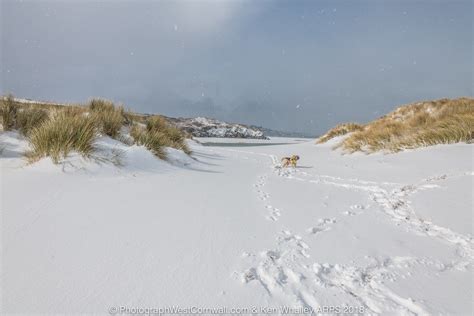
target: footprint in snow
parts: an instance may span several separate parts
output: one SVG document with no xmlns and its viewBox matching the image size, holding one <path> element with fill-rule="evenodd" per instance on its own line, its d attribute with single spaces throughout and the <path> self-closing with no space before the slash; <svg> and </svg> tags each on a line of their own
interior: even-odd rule
<svg viewBox="0 0 474 316">
<path fill-rule="evenodd" d="M 324 227 L 311 227 L 307 229 L 307 232 L 310 234 L 316 234 L 326 231 L 331 229 L 327 227 L 322 228 Z"/>
<path fill-rule="evenodd" d="M 281 214 L 279 209 L 274 207 L 270 205 L 267 205 L 266 208 L 270 210 L 270 215 L 267 216 L 268 219 L 275 221 L 277 221 Z"/>
<path fill-rule="evenodd" d="M 281 256 L 279 252 L 277 251 L 271 250 L 269 250 L 262 253 L 262 257 L 272 259 L 270 260 L 274 261 L 278 260 Z"/>
<path fill-rule="evenodd" d="M 243 273 L 242 278 L 242 283 L 248 283 L 254 280 L 256 280 L 258 279 L 258 275 L 256 270 L 255 268 L 251 268 L 249 269 Z"/>
<path fill-rule="evenodd" d="M 352 210 L 348 210 L 341 213 L 347 216 L 353 216 L 358 215 L 362 213 L 363 212 L 361 211 L 366 209 L 366 206 L 358 204 L 353 204 L 355 205 L 351 205 L 350 208 Z"/>
<path fill-rule="evenodd" d="M 310 234 L 318 234 L 323 232 L 328 231 L 332 228 L 328 227 L 331 224 L 337 223 L 335 218 L 322 218 L 318 220 L 318 222 L 317 226 L 308 228 L 306 231 Z"/>
<path fill-rule="evenodd" d="M 255 256 L 251 253 L 244 251 L 241 256 L 244 258 L 252 257 Z"/>
<path fill-rule="evenodd" d="M 279 215 L 275 215 L 274 214 L 267 216 L 267 219 L 274 221 L 278 221 L 278 219 Z"/>
<path fill-rule="evenodd" d="M 299 254 L 307 258 L 311 257 L 310 256 L 307 252 L 309 248 L 309 246 L 303 241 L 302 237 L 298 235 L 294 235 L 289 231 L 283 230 L 285 231 L 282 231 L 283 236 L 278 237 L 279 243 L 281 244 L 285 244 L 286 246 L 297 250 Z"/>
<path fill-rule="evenodd" d="M 354 216 L 358 214 L 352 211 L 344 211 L 343 214 L 347 216 Z"/>
<path fill-rule="evenodd" d="M 322 218 L 318 220 L 319 225 L 331 224 L 336 223 L 336 219 L 334 218 Z"/>
</svg>

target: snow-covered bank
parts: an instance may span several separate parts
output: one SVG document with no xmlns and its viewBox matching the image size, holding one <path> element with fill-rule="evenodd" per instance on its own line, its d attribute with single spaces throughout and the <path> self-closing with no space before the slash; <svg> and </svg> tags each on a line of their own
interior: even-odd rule
<svg viewBox="0 0 474 316">
<path fill-rule="evenodd" d="M 181 307 L 272 307 L 283 306 L 317 308 L 333 306 L 362 308 L 365 312 L 401 314 L 472 314 L 472 274 L 473 252 L 472 227 L 472 144 L 445 145 L 391 155 L 376 154 L 368 156 L 361 154 L 343 156 L 331 149 L 331 144 L 314 146 L 313 141 L 287 145 L 252 147 L 206 147 L 191 143 L 194 159 L 172 153 L 172 164 L 158 160 L 141 147 L 121 145 L 108 139 L 101 139 L 98 145 L 106 153 L 118 153 L 122 167 L 109 163 L 117 157 L 107 154 L 92 162 L 73 157 L 55 167 L 47 159 L 25 167 L 18 155 L 24 145 L 7 132 L 0 136 L 2 143 L 7 144 L 1 157 L 2 229 L 2 313 L 107 313 L 110 307 L 129 307 L 156 308 L 177 305 Z M 298 169 L 275 169 L 279 157 L 297 154 L 301 157 Z"/>
</svg>

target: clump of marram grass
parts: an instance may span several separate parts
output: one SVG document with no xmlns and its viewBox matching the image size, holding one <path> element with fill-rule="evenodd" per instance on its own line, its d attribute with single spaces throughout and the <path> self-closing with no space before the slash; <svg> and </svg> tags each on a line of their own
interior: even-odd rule
<svg viewBox="0 0 474 316">
<path fill-rule="evenodd" d="M 319 138 L 318 137 L 317 143 L 319 144 L 324 143 L 335 137 L 345 135 L 351 132 L 363 130 L 363 126 L 359 124 L 355 123 L 344 123 L 338 125 L 330 130 L 325 134 Z"/>
<path fill-rule="evenodd" d="M 131 127 L 134 123 L 135 122 L 140 122 L 140 118 L 143 117 L 134 113 L 129 110 L 125 110 L 123 114 L 124 120 L 124 125 L 127 126 Z"/>
<path fill-rule="evenodd" d="M 130 130 L 130 134 L 137 144 L 145 146 L 149 150 L 155 155 L 161 159 L 166 159 L 166 154 L 165 147 L 170 147 L 181 150 L 188 154 L 192 153 L 187 145 L 185 136 L 183 132 L 177 128 L 169 124 L 165 118 L 161 116 L 152 116 L 147 118 L 145 125 L 137 123 L 133 124 Z"/>
<path fill-rule="evenodd" d="M 23 135 L 27 135 L 36 127 L 40 125 L 47 120 L 49 116 L 47 111 L 42 109 L 34 108 L 25 108 L 20 110 L 17 114 L 16 127 Z"/>
<path fill-rule="evenodd" d="M 18 110 L 18 106 L 15 101 L 13 95 L 9 95 L 1 101 L 1 105 L 0 107 L 2 122 L 3 129 L 4 131 L 8 131 L 14 129 L 16 126 L 17 116 Z"/>
<path fill-rule="evenodd" d="M 192 153 L 186 141 L 186 135 L 179 129 L 173 126 L 171 126 L 166 130 L 165 134 L 166 134 L 169 141 L 169 147 L 175 148 L 176 149 L 181 150 L 188 155 Z"/>
<path fill-rule="evenodd" d="M 341 142 L 343 148 L 349 152 L 362 151 L 374 152 L 379 150 L 388 149 L 392 149 L 391 145 L 398 137 L 402 136 L 405 128 L 404 124 L 394 121 L 396 122 L 382 122 L 369 125 L 363 130 L 354 133 Z"/>
<path fill-rule="evenodd" d="M 52 113 L 56 113 L 60 112 L 65 113 L 68 115 L 74 116 L 77 115 L 83 115 L 87 113 L 87 109 L 85 106 L 79 105 L 68 105 L 60 108 L 58 108 L 51 110 Z"/>
<path fill-rule="evenodd" d="M 161 159 L 166 159 L 167 157 L 165 149 L 167 143 L 165 139 L 166 138 L 165 134 L 159 131 L 151 131 L 138 124 L 133 124 L 130 130 L 130 134 L 135 141 L 136 144 L 144 146 L 149 150 L 156 156 Z"/>
<path fill-rule="evenodd" d="M 97 135 L 97 130 L 94 120 L 87 116 L 81 115 L 71 115 L 65 112 L 58 112 L 55 116 L 36 127 L 31 130 L 28 136 L 31 149 L 26 155 L 31 162 L 38 160 L 44 157 L 50 157 L 54 163 L 58 163 L 61 158 L 65 158 L 69 153 L 75 151 L 86 157 L 90 157 L 94 150 L 94 145 Z"/>
<path fill-rule="evenodd" d="M 469 115 L 465 114 L 463 115 L 455 115 L 452 117 L 443 119 L 434 123 L 433 126 L 426 128 L 428 129 L 421 130 L 406 138 L 401 138 L 395 142 L 393 150 L 395 151 L 399 151 L 403 149 L 411 149 L 413 148 L 430 146 L 440 144 L 445 144 L 463 142 L 471 143 L 474 139 L 474 115 Z"/>
<path fill-rule="evenodd" d="M 118 138 L 121 128 L 125 122 L 124 109 L 123 107 L 116 107 L 111 101 L 100 99 L 92 99 L 89 104 L 90 115 L 96 123 L 100 131 L 100 132 L 113 138 Z"/>
<path fill-rule="evenodd" d="M 337 146 L 350 153 L 357 151 L 369 153 L 381 150 L 391 152 L 396 152 L 405 149 L 409 149 L 434 145 L 462 142 L 472 142 L 474 138 L 474 98 L 460 98 L 455 100 L 443 99 L 434 101 L 422 102 L 401 107 L 390 113 L 372 122 L 365 125 L 364 129 L 354 132 L 346 138 Z"/>
<path fill-rule="evenodd" d="M 165 118 L 161 116 L 156 115 L 148 118 L 146 125 L 146 130 L 149 132 L 159 132 L 164 134 L 165 147 L 171 147 L 179 150 L 183 150 L 186 154 L 190 154 L 191 152 L 186 142 L 186 138 L 184 133 L 179 129 L 169 124 Z"/>
<path fill-rule="evenodd" d="M 10 96 L 0 98 L 0 112 L 4 130 L 18 129 L 30 142 L 31 151 L 26 154 L 31 162 L 49 155 L 56 164 L 62 157 L 67 157 L 69 152 L 76 151 L 85 156 L 90 156 L 94 149 L 93 143 L 100 134 L 109 136 L 129 145 L 136 143 L 144 146 L 161 159 L 166 159 L 166 147 L 172 147 L 183 151 L 188 154 L 192 153 L 187 146 L 185 133 L 172 125 L 163 116 L 149 116 L 127 111 L 122 107 L 117 107 L 110 101 L 99 99 L 93 99 L 86 105 L 65 105 L 53 103 L 35 102 L 23 102 Z M 126 133 L 121 133 L 122 126 L 130 131 L 130 136 Z"/>
</svg>

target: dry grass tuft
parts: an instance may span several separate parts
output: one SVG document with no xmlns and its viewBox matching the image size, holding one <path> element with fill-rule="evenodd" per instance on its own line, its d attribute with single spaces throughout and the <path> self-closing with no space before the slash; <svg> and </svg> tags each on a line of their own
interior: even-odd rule
<svg viewBox="0 0 474 316">
<path fill-rule="evenodd" d="M 126 111 L 125 110 L 123 114 L 124 118 L 124 125 L 131 127 L 135 122 L 139 122 L 142 123 L 144 122 L 143 117 L 143 115 L 141 115 L 134 113 L 129 110 Z"/>
<path fill-rule="evenodd" d="M 8 131 L 13 129 L 16 127 L 16 123 L 18 110 L 18 106 L 14 100 L 14 97 L 11 95 L 9 95 L 1 101 L 1 107 L 0 107 L 2 122 L 3 129 L 4 131 Z"/>
<path fill-rule="evenodd" d="M 53 109 L 52 108 L 51 113 L 57 113 L 62 112 L 72 116 L 77 115 L 84 115 L 88 112 L 86 107 L 81 105 L 68 105 L 70 106 L 66 106 L 59 108 Z"/>
<path fill-rule="evenodd" d="M 131 126 L 130 133 L 137 144 L 145 146 L 148 149 L 154 154 L 161 159 L 166 159 L 166 154 L 165 147 L 171 147 L 176 149 L 183 150 L 186 154 L 190 154 L 191 152 L 186 142 L 185 134 L 177 128 L 169 124 L 164 117 L 156 115 L 147 118 L 145 125 L 136 123 Z"/>
<path fill-rule="evenodd" d="M 451 100 L 445 99 L 417 103 L 401 107 L 390 113 L 364 126 L 364 128 L 348 136 L 337 146 L 350 153 L 357 151 L 369 153 L 381 150 L 391 152 L 397 152 L 402 150 L 441 144 L 464 142 L 471 142 L 474 138 L 474 98 L 460 98 Z"/>
<path fill-rule="evenodd" d="M 27 136 L 34 128 L 39 126 L 49 118 L 48 111 L 42 109 L 34 108 L 25 108 L 18 111 L 17 116 L 16 127 L 23 135 Z"/>
<path fill-rule="evenodd" d="M 363 126 L 356 123 L 344 123 L 338 125 L 330 130 L 325 134 L 319 138 L 318 137 L 317 143 L 319 144 L 324 143 L 335 137 L 344 135 L 350 133 L 350 132 L 359 131 L 363 129 Z"/>
<path fill-rule="evenodd" d="M 189 155 L 192 153 L 189 147 L 186 142 L 186 135 L 179 129 L 175 127 L 171 126 L 165 131 L 165 133 L 169 142 L 169 147 L 171 147 L 180 150 Z"/>
<path fill-rule="evenodd" d="M 70 152 L 75 151 L 86 157 L 90 157 L 94 150 L 94 143 L 97 136 L 97 130 L 94 120 L 89 117 L 82 115 L 72 115 L 66 112 L 58 112 L 56 115 L 36 128 L 32 129 L 28 136 L 31 148 L 31 151 L 27 153 L 27 156 L 32 162 L 48 156 L 52 159 L 54 163 L 58 163 L 60 159 L 66 157 Z"/>
<path fill-rule="evenodd" d="M 446 117 L 441 120 L 434 122 L 431 126 L 408 137 L 398 139 L 394 144 L 393 151 L 398 151 L 404 149 L 430 146 L 438 144 L 445 144 L 463 142 L 471 143 L 474 138 L 474 114 L 462 114 L 460 115 L 454 115 L 451 117 Z"/>
<path fill-rule="evenodd" d="M 113 138 L 118 138 L 121 128 L 125 122 L 124 109 L 123 107 L 116 107 L 111 101 L 100 99 L 94 99 L 90 101 L 89 106 L 90 114 L 96 123 L 98 127 L 100 132 Z"/>
<path fill-rule="evenodd" d="M 165 134 L 161 132 L 157 131 L 150 131 L 143 127 L 135 123 L 130 130 L 130 134 L 138 145 L 144 146 L 154 154 L 154 155 L 163 160 L 167 158 L 165 148 L 167 143 Z"/>
<path fill-rule="evenodd" d="M 155 115 L 148 118 L 146 124 L 146 130 L 151 133 L 158 132 L 164 134 L 165 147 L 171 147 L 179 150 L 183 150 L 186 154 L 190 154 L 191 152 L 186 142 L 186 138 L 184 133 L 179 129 L 169 124 L 165 118 L 159 115 Z"/>
<path fill-rule="evenodd" d="M 100 99 L 92 99 L 86 106 L 78 105 L 67 105 L 30 101 L 26 102 L 20 99 L 16 99 L 12 96 L 0 98 L 0 110 L 4 130 L 18 129 L 30 142 L 32 149 L 27 155 L 31 162 L 50 155 L 55 163 L 72 151 L 76 151 L 87 157 L 91 155 L 94 149 L 93 144 L 99 133 L 109 136 L 130 145 L 137 143 L 145 146 L 161 159 L 166 159 L 166 152 L 165 147 L 171 147 L 182 150 L 187 154 L 191 153 L 187 145 L 184 132 L 168 123 L 167 119 L 161 116 L 149 116 L 127 111 L 122 107 L 115 106 L 111 101 Z M 121 133 L 122 126 L 130 130 L 130 136 L 126 133 Z"/>
</svg>

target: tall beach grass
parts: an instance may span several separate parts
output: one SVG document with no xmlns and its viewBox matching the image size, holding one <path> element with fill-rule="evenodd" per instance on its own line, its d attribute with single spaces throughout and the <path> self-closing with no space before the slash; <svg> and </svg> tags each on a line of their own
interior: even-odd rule
<svg viewBox="0 0 474 316">
<path fill-rule="evenodd" d="M 400 107 L 394 111 L 376 120 L 348 131 L 350 134 L 335 147 L 342 148 L 345 152 L 352 153 L 358 151 L 369 153 L 378 151 L 395 152 L 403 150 L 442 144 L 465 142 L 472 142 L 474 138 L 474 99 L 470 98 L 451 99 L 420 102 Z M 322 143 L 339 134 L 340 127 L 336 127 L 317 140 L 318 143 Z"/>
<path fill-rule="evenodd" d="M 83 115 L 72 115 L 66 112 L 58 112 L 57 114 L 37 127 L 33 128 L 28 136 L 31 149 L 26 155 L 31 162 L 35 161 L 45 157 L 51 157 L 54 163 L 58 163 L 61 159 L 66 157 L 72 151 L 77 152 L 86 157 L 90 157 L 95 148 L 94 145 L 97 135 L 97 129 L 94 120 L 87 116 Z"/>
<path fill-rule="evenodd" d="M 113 102 L 103 99 L 94 99 L 89 102 L 88 108 L 91 116 L 94 121 L 95 121 L 100 132 L 104 134 L 113 138 L 118 138 L 121 128 L 125 122 L 124 108 L 115 106 Z"/>
</svg>

